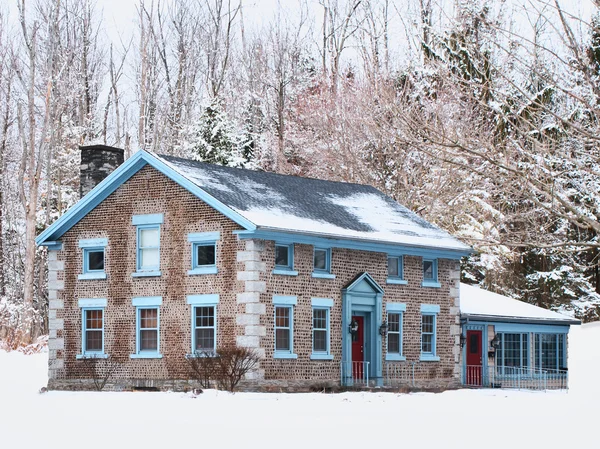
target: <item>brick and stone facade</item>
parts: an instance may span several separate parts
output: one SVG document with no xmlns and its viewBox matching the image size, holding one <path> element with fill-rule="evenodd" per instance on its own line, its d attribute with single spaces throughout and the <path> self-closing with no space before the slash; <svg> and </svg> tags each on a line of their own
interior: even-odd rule
<svg viewBox="0 0 600 449">
<path fill-rule="evenodd" d="M 50 342 L 49 387 L 57 389 L 90 388 L 90 376 L 84 362 L 76 357 L 82 350 L 82 317 L 78 302 L 81 298 L 106 298 L 104 333 L 104 351 L 117 366 L 108 384 L 108 388 L 125 389 L 137 387 L 188 388 L 193 385 L 185 355 L 191 352 L 191 307 L 185 302 L 188 295 L 219 294 L 217 320 L 217 345 L 235 344 L 255 349 L 261 356 L 260 366 L 246 377 L 245 388 L 300 389 L 327 384 L 339 384 L 342 352 L 342 290 L 358 273 L 367 272 L 383 289 L 383 313 L 387 302 L 406 303 L 403 323 L 403 346 L 406 362 L 384 362 L 408 366 L 416 374 L 411 385 L 423 388 L 444 388 L 456 386 L 460 381 L 459 261 L 438 258 L 438 278 L 441 288 L 422 287 L 423 273 L 421 256 L 404 256 L 404 275 L 408 285 L 387 284 L 387 254 L 364 251 L 332 247 L 331 270 L 335 279 L 313 278 L 313 246 L 305 244 L 294 244 L 294 268 L 298 276 L 274 275 L 274 241 L 254 239 L 242 240 L 233 232 L 243 228 L 152 167 L 146 166 L 111 194 L 61 237 L 62 249 L 49 251 Z M 132 297 L 162 296 L 160 311 L 160 359 L 132 359 L 129 355 L 135 352 L 136 320 Z M 136 230 L 131 217 L 140 214 L 164 214 L 160 235 L 160 277 L 133 277 L 136 267 Z M 273 294 L 298 297 L 294 312 L 294 351 L 298 357 L 293 360 L 274 359 L 274 317 Z M 333 300 L 330 318 L 330 343 L 333 360 L 311 360 L 312 342 L 312 317 L 311 298 L 329 298 Z M 220 239 L 217 243 L 217 274 L 190 275 L 191 246 L 186 239 L 188 233 L 209 232 L 220 231 Z M 441 308 L 437 318 L 437 352 L 440 362 L 420 362 L 421 304 L 436 304 Z M 83 255 L 78 240 L 106 237 L 105 264 L 106 279 L 81 280 Z"/>
</svg>

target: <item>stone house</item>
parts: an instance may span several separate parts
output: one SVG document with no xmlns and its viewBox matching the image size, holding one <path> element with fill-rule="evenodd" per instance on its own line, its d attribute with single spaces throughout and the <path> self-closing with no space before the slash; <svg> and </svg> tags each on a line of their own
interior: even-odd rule
<svg viewBox="0 0 600 449">
<path fill-rule="evenodd" d="M 109 359 L 118 364 L 109 384 L 110 388 L 189 388 L 190 372 L 186 357 L 233 344 L 254 349 L 261 357 L 259 367 L 246 376 L 245 388 L 307 389 L 316 385 L 403 385 L 437 389 L 457 386 L 461 380 L 461 329 L 459 303 L 460 258 L 472 249 L 371 187 L 225 167 L 139 151 L 123 163 L 123 150 L 102 146 L 82 147 L 81 200 L 38 236 L 37 243 L 48 249 L 49 328 L 49 387 L 55 389 L 88 388 L 91 381 L 84 367 L 86 358 Z"/>
</svg>

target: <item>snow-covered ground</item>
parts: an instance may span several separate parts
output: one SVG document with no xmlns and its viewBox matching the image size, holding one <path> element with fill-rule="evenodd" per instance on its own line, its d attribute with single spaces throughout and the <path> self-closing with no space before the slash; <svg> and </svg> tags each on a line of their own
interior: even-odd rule
<svg viewBox="0 0 600 449">
<path fill-rule="evenodd" d="M 37 392 L 46 382 L 47 354 L 28 355 L 0 352 L 0 448 L 7 448 L 159 448 L 342 448 L 392 447 L 455 448 L 599 448 L 600 440 L 597 432 L 600 401 L 598 374 L 600 367 L 600 323 L 572 327 L 569 343 L 570 354 L 571 388 L 568 392 L 547 392 L 480 390 L 449 391 L 439 394 L 350 393 L 340 394 L 275 394 L 208 392 L 198 396 L 178 393 L 104 393 Z"/>
</svg>

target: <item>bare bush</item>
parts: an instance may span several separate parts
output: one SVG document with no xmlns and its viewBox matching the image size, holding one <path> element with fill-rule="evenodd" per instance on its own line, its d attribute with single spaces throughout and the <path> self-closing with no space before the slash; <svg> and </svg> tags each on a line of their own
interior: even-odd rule
<svg viewBox="0 0 600 449">
<path fill-rule="evenodd" d="M 86 356 L 82 360 L 86 373 L 93 381 L 94 386 L 97 391 L 102 391 L 111 377 L 119 366 L 119 363 L 109 357 L 103 358 L 95 356 Z"/>
</svg>

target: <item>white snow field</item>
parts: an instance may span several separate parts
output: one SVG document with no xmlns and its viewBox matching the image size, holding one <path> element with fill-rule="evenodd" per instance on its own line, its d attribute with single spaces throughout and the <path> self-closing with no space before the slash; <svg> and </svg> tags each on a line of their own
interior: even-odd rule
<svg viewBox="0 0 600 449">
<path fill-rule="evenodd" d="M 600 398 L 598 375 L 600 367 L 600 323 L 572 327 L 569 341 L 570 391 L 547 392 L 500 390 L 457 390 L 438 394 L 426 393 L 404 394 L 389 393 L 297 394 L 230 393 L 209 391 L 196 397 L 183 393 L 37 392 L 46 382 L 47 354 L 25 355 L 0 351 L 0 448 L 144 448 L 329 448 L 503 448 L 600 448 L 598 425 Z"/>
</svg>

